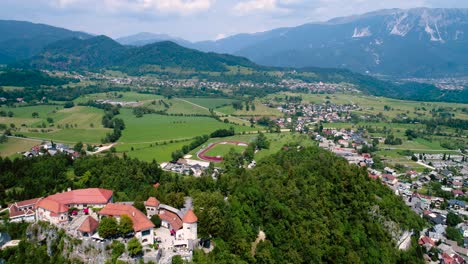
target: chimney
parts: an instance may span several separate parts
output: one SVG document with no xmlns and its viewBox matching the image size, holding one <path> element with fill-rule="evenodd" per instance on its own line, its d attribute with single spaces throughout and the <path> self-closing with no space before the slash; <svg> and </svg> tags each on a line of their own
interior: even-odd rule
<svg viewBox="0 0 468 264">
<path fill-rule="evenodd" d="M 70 192 L 71 190 L 71 188 L 69 186 L 67 189 L 67 192 Z"/>
<path fill-rule="evenodd" d="M 134 218 L 135 216 L 135 212 L 133 210 L 132 215 Z"/>
</svg>

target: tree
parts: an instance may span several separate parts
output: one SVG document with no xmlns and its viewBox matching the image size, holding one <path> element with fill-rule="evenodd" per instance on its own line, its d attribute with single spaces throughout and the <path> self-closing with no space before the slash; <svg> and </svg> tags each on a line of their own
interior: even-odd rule
<svg viewBox="0 0 468 264">
<path fill-rule="evenodd" d="M 446 229 L 446 233 L 447 239 L 453 240 L 458 242 L 457 243 L 462 245 L 463 243 L 463 236 L 459 230 L 453 227 L 449 226 Z"/>
<path fill-rule="evenodd" d="M 449 212 L 447 215 L 447 220 L 446 218 L 447 225 L 453 227 L 462 222 L 463 222 L 462 218 L 458 215 L 452 212 Z"/>
<path fill-rule="evenodd" d="M 80 140 L 79 142 L 77 142 L 73 148 L 73 150 L 77 152 L 81 152 L 83 149 L 83 144 Z"/>
<path fill-rule="evenodd" d="M 119 232 L 124 236 L 129 234 L 133 232 L 133 222 L 131 218 L 127 215 L 122 215 L 120 219 L 119 227 Z"/>
<path fill-rule="evenodd" d="M 32 115 L 33 118 L 38 118 L 39 117 L 39 113 L 37 112 L 33 112 Z"/>
<path fill-rule="evenodd" d="M 142 246 L 138 239 L 134 237 L 135 238 L 130 239 L 127 246 L 128 252 L 130 256 L 134 257 L 142 254 Z"/>
<path fill-rule="evenodd" d="M 119 227 L 117 222 L 115 218 L 111 217 L 104 217 L 101 221 L 99 225 L 98 230 L 99 235 L 103 238 L 109 238 L 117 236 L 119 233 Z"/>
<path fill-rule="evenodd" d="M 141 201 L 135 201 L 133 205 L 135 208 L 139 210 L 145 214 L 146 214 L 146 208 L 143 202 Z"/>
<path fill-rule="evenodd" d="M 111 245 L 112 253 L 112 260 L 115 261 L 125 252 L 125 245 L 117 240 L 113 240 Z"/>
<path fill-rule="evenodd" d="M 180 255 L 176 255 L 172 257 L 171 263 L 174 264 L 183 264 L 183 260 L 181 256 Z"/>
<path fill-rule="evenodd" d="M 151 221 L 155 226 L 157 228 L 161 227 L 161 221 L 160 217 L 157 214 L 153 215 L 150 219 Z"/>
<path fill-rule="evenodd" d="M 266 137 L 262 132 L 259 132 L 259 134 L 256 140 L 256 145 L 258 149 L 268 149 L 270 145 L 270 143 Z"/>
</svg>

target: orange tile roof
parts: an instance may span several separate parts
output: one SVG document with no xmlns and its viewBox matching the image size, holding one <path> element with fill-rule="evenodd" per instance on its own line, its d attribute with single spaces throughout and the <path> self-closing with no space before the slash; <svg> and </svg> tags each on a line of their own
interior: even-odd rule
<svg viewBox="0 0 468 264">
<path fill-rule="evenodd" d="M 159 206 L 160 202 L 154 197 L 149 197 L 147 201 L 145 202 L 145 206 L 150 206 L 155 207 Z"/>
<path fill-rule="evenodd" d="M 197 216 L 196 216 L 192 210 L 193 209 L 189 209 L 183 218 L 183 222 L 186 223 L 196 223 L 198 220 Z"/>
<path fill-rule="evenodd" d="M 33 205 L 35 206 L 37 202 L 39 202 L 42 198 L 42 197 L 40 198 L 35 198 L 13 203 L 18 207 L 22 207 L 26 206 Z"/>
<path fill-rule="evenodd" d="M 43 198 L 33 198 L 35 199 L 31 199 L 23 201 L 13 203 L 9 205 L 8 204 L 10 218 L 20 216 L 25 216 L 34 215 L 34 211 L 36 207 L 36 204 Z M 21 207 L 32 207 L 30 210 L 29 208 L 25 210 Z"/>
<path fill-rule="evenodd" d="M 133 228 L 135 232 L 145 230 L 154 227 L 154 224 L 140 211 L 134 207 L 130 205 L 109 203 L 103 208 L 99 211 L 99 215 L 108 216 L 118 216 L 127 215 L 132 219 L 133 223 Z"/>
<path fill-rule="evenodd" d="M 94 233 L 99 225 L 99 223 L 97 220 L 90 216 L 86 216 L 88 217 L 86 218 L 78 229 L 78 231 L 89 233 Z"/>
<path fill-rule="evenodd" d="M 114 193 L 110 190 L 103 189 L 97 188 L 90 188 L 86 189 L 80 189 L 51 195 L 41 200 L 36 206 L 55 213 L 62 213 L 67 211 L 68 209 L 67 205 L 74 204 L 106 204 L 111 198 Z"/>
<path fill-rule="evenodd" d="M 180 217 L 177 214 L 167 210 L 161 210 L 159 214 L 160 219 L 169 223 L 172 229 L 177 230 L 181 229 L 182 227 L 182 221 Z"/>
</svg>

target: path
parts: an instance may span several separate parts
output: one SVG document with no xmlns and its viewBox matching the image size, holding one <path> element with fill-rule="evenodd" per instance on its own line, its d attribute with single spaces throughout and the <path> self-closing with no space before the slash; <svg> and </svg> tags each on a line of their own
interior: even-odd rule
<svg viewBox="0 0 468 264">
<path fill-rule="evenodd" d="M 435 170 L 435 168 L 424 163 L 420 161 L 417 161 L 416 163 L 427 168 L 432 169 L 430 170 Z"/>
<path fill-rule="evenodd" d="M 116 143 L 112 143 L 112 144 L 107 146 L 99 147 L 97 151 L 93 152 L 87 152 L 88 155 L 94 155 L 110 149 L 114 146 L 116 145 Z"/>
<path fill-rule="evenodd" d="M 265 241 L 266 237 L 266 234 L 262 231 L 260 230 L 258 234 L 257 238 L 252 244 L 251 255 L 254 256 L 255 254 L 257 245 L 261 242 L 259 241 Z"/>
</svg>

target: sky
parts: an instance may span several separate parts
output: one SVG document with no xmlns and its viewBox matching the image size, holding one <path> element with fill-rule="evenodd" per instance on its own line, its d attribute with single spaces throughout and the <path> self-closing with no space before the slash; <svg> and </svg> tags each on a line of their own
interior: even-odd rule
<svg viewBox="0 0 468 264">
<path fill-rule="evenodd" d="M 103 34 L 114 38 L 142 32 L 163 33 L 193 41 L 220 39 L 224 37 L 240 33 L 251 33 L 264 31 L 280 27 L 290 27 L 312 22 L 326 21 L 331 18 L 364 13 L 380 9 L 395 8 L 436 7 L 451 7 L 468 8 L 468 0 L 0 0 L 0 19 L 7 19 L 28 21 L 48 24 L 69 29 L 82 31 L 94 34 Z"/>
</svg>

